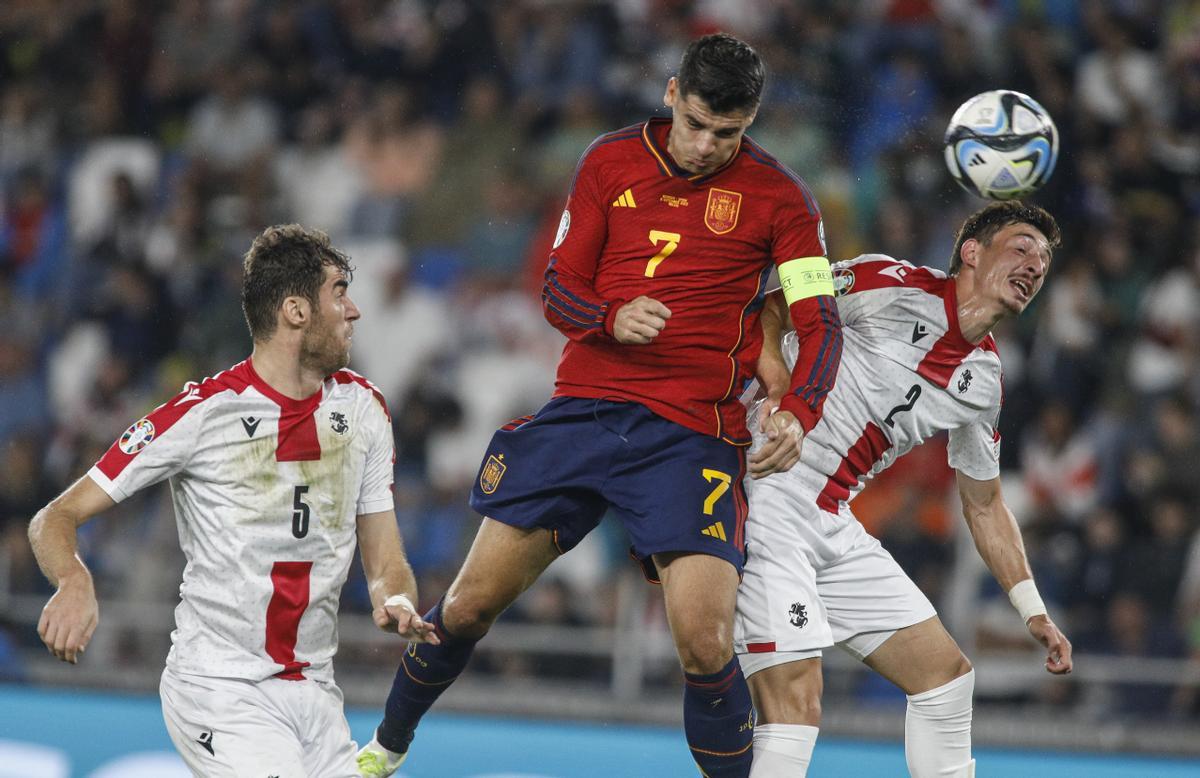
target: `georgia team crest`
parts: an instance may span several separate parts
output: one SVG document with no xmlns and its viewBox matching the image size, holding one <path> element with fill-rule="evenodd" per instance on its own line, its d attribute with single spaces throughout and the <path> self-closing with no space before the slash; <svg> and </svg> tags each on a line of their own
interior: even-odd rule
<svg viewBox="0 0 1200 778">
<path fill-rule="evenodd" d="M 155 429 L 153 424 L 148 418 L 142 418 L 129 427 L 120 438 L 118 445 L 121 451 L 128 455 L 136 454 L 155 438 Z"/>
<path fill-rule="evenodd" d="M 480 485 L 481 491 L 485 494 L 492 494 L 496 491 L 507 468 L 503 461 L 504 455 L 500 453 L 499 457 L 490 454 L 482 469 L 480 476 Z"/>
<path fill-rule="evenodd" d="M 743 194 L 712 187 L 709 191 L 707 205 L 704 218 L 705 224 L 711 231 L 718 235 L 727 233 L 734 229 L 737 223 Z"/>
</svg>

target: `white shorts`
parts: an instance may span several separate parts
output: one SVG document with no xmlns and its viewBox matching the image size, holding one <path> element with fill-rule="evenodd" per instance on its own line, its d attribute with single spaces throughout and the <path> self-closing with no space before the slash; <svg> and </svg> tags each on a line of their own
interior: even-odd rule
<svg viewBox="0 0 1200 778">
<path fill-rule="evenodd" d="M 344 715 L 342 694 L 335 684 L 310 680 L 294 681 L 273 678 L 260 681 L 179 674 L 167 668 L 160 679 L 160 694 L 167 731 L 184 761 L 194 774 L 206 778 L 357 778 L 356 756 L 357 750 Z"/>
<path fill-rule="evenodd" d="M 875 538 L 869 535 L 844 504 L 837 515 L 818 509 L 814 490 L 789 473 L 754 482 L 749 490 L 750 506 L 746 527 L 747 560 L 738 594 L 734 641 L 742 669 L 747 676 L 764 668 L 821 655 L 823 649 L 837 644 L 861 661 L 897 631 L 937 615 L 931 603 Z"/>
</svg>

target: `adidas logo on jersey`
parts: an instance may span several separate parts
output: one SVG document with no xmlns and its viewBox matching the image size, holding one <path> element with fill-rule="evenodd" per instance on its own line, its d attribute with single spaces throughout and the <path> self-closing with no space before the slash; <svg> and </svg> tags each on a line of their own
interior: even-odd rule
<svg viewBox="0 0 1200 778">
<path fill-rule="evenodd" d="M 717 522 L 704 529 L 700 532 L 706 536 L 712 537 L 726 542 L 727 538 L 722 522 Z"/>
<path fill-rule="evenodd" d="M 636 208 L 637 206 L 631 190 L 627 188 L 617 199 L 612 202 L 612 207 L 623 207 Z"/>
</svg>

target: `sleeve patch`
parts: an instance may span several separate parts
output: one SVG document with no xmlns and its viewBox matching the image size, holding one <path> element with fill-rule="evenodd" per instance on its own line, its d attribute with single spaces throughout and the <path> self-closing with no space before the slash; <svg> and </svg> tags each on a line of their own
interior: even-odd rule
<svg viewBox="0 0 1200 778">
<path fill-rule="evenodd" d="M 567 236 L 571 222 L 571 217 L 569 209 L 564 209 L 558 228 L 554 242 L 552 246 L 552 250 L 559 248 Z"/>
<path fill-rule="evenodd" d="M 155 427 L 149 419 L 144 417 L 133 424 L 125 431 L 118 442 L 118 446 L 123 453 L 131 456 L 139 452 L 155 438 Z"/>
</svg>

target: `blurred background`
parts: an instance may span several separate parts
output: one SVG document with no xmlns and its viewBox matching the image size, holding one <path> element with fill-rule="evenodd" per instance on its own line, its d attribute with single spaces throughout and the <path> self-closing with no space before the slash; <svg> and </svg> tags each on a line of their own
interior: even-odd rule
<svg viewBox="0 0 1200 778">
<path fill-rule="evenodd" d="M 1057 215 L 1065 235 L 1044 290 L 1026 316 L 996 332 L 1007 373 L 1002 455 L 1006 496 L 1018 516 L 1043 596 L 1078 652 L 1073 676 L 1051 680 L 1017 616 L 979 561 L 962 522 L 943 440 L 933 440 L 898 463 L 854 502 L 856 512 L 924 589 L 977 667 L 976 743 L 1200 755 L 1200 1 L 877 0 L 849 3 L 815 0 L 296 0 L 28 0 L 0 4 L 0 676 L 8 685 L 157 689 L 183 565 L 167 488 L 151 489 L 81 529 L 81 552 L 94 572 L 103 621 L 81 666 L 67 668 L 48 657 L 34 628 L 50 589 L 32 559 L 24 531 L 34 512 L 81 475 L 131 422 L 193 380 L 242 360 L 251 348 L 239 304 L 241 256 L 264 225 L 293 221 L 326 230 L 358 266 L 351 292 L 362 311 L 352 363 L 385 393 L 395 421 L 397 513 L 426 608 L 445 591 L 479 523 L 465 499 L 493 429 L 537 408 L 550 396 L 562 337 L 543 320 L 538 296 L 548 252 L 577 158 L 596 135 L 660 114 L 664 85 L 693 36 L 726 29 L 756 45 L 769 66 L 767 95 L 750 135 L 806 179 L 821 204 L 833 260 L 872 251 L 945 269 L 959 222 L 982 204 L 956 188 L 941 159 L 941 137 L 956 106 L 980 91 L 1004 87 L 1032 94 L 1058 122 L 1062 153 L 1052 181 L 1032 199 Z M 657 592 L 641 580 L 618 526 L 610 521 L 561 561 L 503 618 L 440 708 L 676 724 L 680 678 Z M 372 627 L 362 574 L 352 571 L 345 590 L 338 678 L 351 705 L 380 706 L 402 647 Z M 828 654 L 824 733 L 900 739 L 905 698 L 834 650 Z"/>
</svg>

